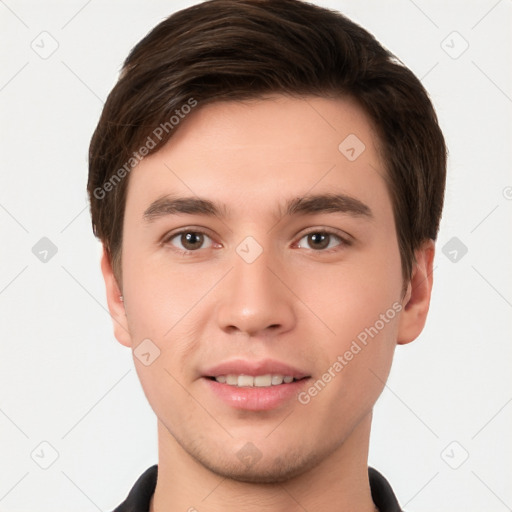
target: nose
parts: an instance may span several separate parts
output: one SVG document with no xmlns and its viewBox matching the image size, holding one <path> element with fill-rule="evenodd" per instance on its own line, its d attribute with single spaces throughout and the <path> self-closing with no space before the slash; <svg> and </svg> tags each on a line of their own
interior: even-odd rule
<svg viewBox="0 0 512 512">
<path fill-rule="evenodd" d="M 294 295 L 286 286 L 287 279 L 282 267 L 276 259 L 271 257 L 269 251 L 264 250 L 255 261 L 249 262 L 235 253 L 233 257 L 233 268 L 227 277 L 221 294 L 218 298 L 217 315 L 219 327 L 227 333 L 234 333 L 238 332 L 254 336 L 276 335 L 292 329 L 296 320 L 293 301 Z"/>
</svg>

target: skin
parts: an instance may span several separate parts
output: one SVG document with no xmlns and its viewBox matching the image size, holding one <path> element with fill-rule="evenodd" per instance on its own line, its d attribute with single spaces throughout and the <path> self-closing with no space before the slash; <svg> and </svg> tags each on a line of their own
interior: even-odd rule
<svg viewBox="0 0 512 512">
<path fill-rule="evenodd" d="M 220 510 L 255 511 L 349 510 L 374 511 L 368 480 L 367 460 L 372 410 L 389 373 L 396 345 L 410 342 L 420 334 L 426 320 L 432 285 L 433 241 L 426 241 L 416 254 L 413 274 L 404 294 L 400 258 L 390 196 L 383 179 L 385 168 L 378 150 L 378 138 L 364 112 L 350 99 L 272 97 L 242 102 L 222 102 L 199 107 L 184 120 L 169 142 L 160 150 L 144 160 L 131 172 L 127 196 L 122 251 L 122 283 L 117 282 L 106 253 L 101 262 L 116 339 L 133 350 L 147 337 L 160 349 L 160 356 L 147 367 L 134 356 L 134 363 L 147 399 L 158 417 L 159 475 L 150 511 Z M 403 308 L 324 388 L 305 405 L 294 399 L 270 411 L 247 411 L 231 408 L 211 393 L 201 376 L 206 367 L 235 357 L 252 360 L 274 358 L 306 371 L 316 382 L 359 335 L 395 304 Z M 278 217 L 275 208 L 286 199 L 310 193 L 346 193 L 371 208 L 372 218 L 340 212 Z M 142 218 L 146 208 L 164 194 L 197 196 L 225 204 L 231 212 L 225 219 L 194 214 L 167 215 L 149 223 Z M 355 134 L 367 147 L 353 163 L 337 147 L 349 134 Z M 260 256 L 249 265 L 235 249 L 249 235 L 264 249 Z M 184 228 L 208 234 L 185 255 L 183 237 L 168 237 Z M 352 241 L 349 245 L 332 235 L 327 248 L 318 248 L 307 232 L 323 233 L 327 228 Z M 246 465 L 236 454 L 248 442 L 252 442 L 262 456 L 256 464 Z"/>
</svg>

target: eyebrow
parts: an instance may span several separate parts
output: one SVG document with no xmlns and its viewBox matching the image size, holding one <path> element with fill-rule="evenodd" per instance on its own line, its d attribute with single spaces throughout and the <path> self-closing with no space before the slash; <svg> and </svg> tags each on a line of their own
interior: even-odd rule
<svg viewBox="0 0 512 512">
<path fill-rule="evenodd" d="M 280 217 L 284 216 L 311 215 L 322 213 L 342 213 L 357 217 L 373 218 L 373 213 L 367 205 L 358 199 L 344 194 L 316 194 L 297 197 L 288 200 L 285 205 L 278 208 L 277 215 Z M 223 219 L 228 218 L 229 210 L 225 204 L 217 204 L 207 199 L 196 197 L 179 197 L 167 195 L 154 201 L 144 212 L 143 217 L 144 221 L 151 223 L 162 217 L 170 215 L 189 214 L 201 215 Z"/>
</svg>

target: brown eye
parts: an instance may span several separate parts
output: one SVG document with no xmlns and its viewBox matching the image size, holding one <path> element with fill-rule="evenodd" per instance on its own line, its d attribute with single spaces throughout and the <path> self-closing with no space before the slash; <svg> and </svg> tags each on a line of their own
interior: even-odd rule
<svg viewBox="0 0 512 512">
<path fill-rule="evenodd" d="M 342 239 L 339 235 L 334 234 L 327 231 L 314 231 L 316 232 L 311 232 L 302 237 L 299 242 L 299 248 L 307 248 L 319 251 L 326 249 L 330 249 L 337 246 L 348 245 L 346 241 Z"/>
<path fill-rule="evenodd" d="M 183 232 L 176 233 L 168 238 L 165 242 L 172 245 L 177 249 L 184 252 L 189 251 L 197 251 L 198 249 L 207 248 L 202 246 L 204 246 L 205 242 L 209 241 L 208 248 L 212 246 L 210 237 L 205 234 L 201 232 L 193 231 L 181 231 Z"/>
<path fill-rule="evenodd" d="M 180 235 L 180 241 L 186 250 L 194 250 L 200 248 L 204 240 L 204 236 L 202 234 L 193 232 L 188 232 L 190 233 L 185 233 Z"/>
<path fill-rule="evenodd" d="M 330 237 L 332 235 L 321 233 L 314 233 L 307 235 L 308 241 L 309 246 L 315 249 L 325 249 L 329 245 Z"/>
</svg>

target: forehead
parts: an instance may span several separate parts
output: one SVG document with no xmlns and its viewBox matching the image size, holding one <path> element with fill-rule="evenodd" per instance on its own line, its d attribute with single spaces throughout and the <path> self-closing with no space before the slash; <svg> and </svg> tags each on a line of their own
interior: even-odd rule
<svg viewBox="0 0 512 512">
<path fill-rule="evenodd" d="M 242 101 L 216 102 L 200 107 L 183 120 L 182 124 L 171 139 L 169 146 L 178 146 L 187 142 L 196 146 L 199 151 L 202 146 L 221 157 L 225 154 L 224 147 L 228 145 L 235 150 L 241 150 L 238 155 L 243 159 L 243 151 L 257 148 L 262 150 L 261 157 L 269 161 L 267 157 L 271 156 L 273 161 L 278 160 L 280 155 L 289 162 L 293 154 L 284 152 L 285 148 L 294 151 L 295 159 L 318 157 L 333 161 L 339 156 L 339 144 L 350 135 L 357 137 L 366 146 L 372 146 L 378 142 L 371 122 L 356 101 L 350 98 L 331 99 L 320 97 L 308 97 L 296 98 L 278 95 L 268 97 Z M 271 154 L 264 154 L 265 150 Z"/>
<path fill-rule="evenodd" d="M 141 207 L 168 192 L 214 198 L 225 204 L 237 204 L 240 209 L 263 209 L 268 202 L 287 196 L 329 192 L 334 188 L 366 199 L 386 193 L 383 179 L 384 167 L 378 151 L 378 139 L 371 123 L 357 103 L 349 98 L 331 99 L 314 97 L 294 98 L 283 96 L 273 96 L 268 98 L 243 101 L 217 102 L 198 107 L 182 120 L 178 128 L 166 145 L 141 161 L 131 172 L 127 203 L 138 203 Z"/>
</svg>

